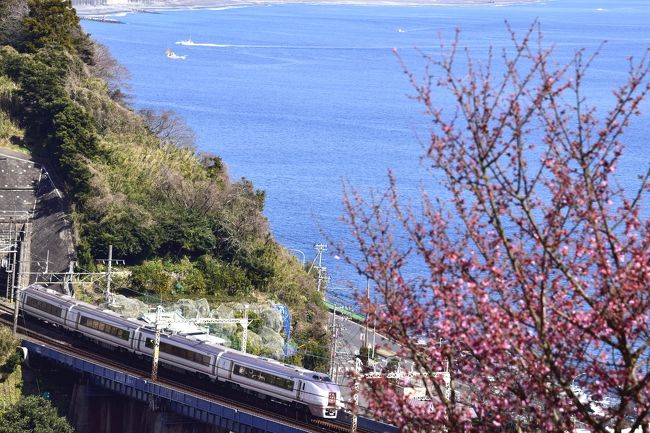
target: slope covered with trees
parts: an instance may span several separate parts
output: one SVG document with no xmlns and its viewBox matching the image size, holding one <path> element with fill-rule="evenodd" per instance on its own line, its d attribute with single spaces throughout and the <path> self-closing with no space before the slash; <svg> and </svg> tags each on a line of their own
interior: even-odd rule
<svg viewBox="0 0 650 433">
<path fill-rule="evenodd" d="M 35 157 L 47 163 L 66 193 L 74 219 L 78 257 L 83 266 L 92 267 L 94 257 L 106 257 L 109 245 L 113 245 L 115 255 L 136 266 L 132 283 L 139 289 L 172 298 L 172 288 L 184 296 L 202 296 L 222 300 L 253 298 L 273 299 L 289 304 L 294 312 L 297 344 L 311 346 L 317 352 L 325 350 L 325 316 L 313 280 L 293 257 L 273 239 L 263 213 L 264 195 L 249 180 L 231 181 L 223 162 L 217 156 L 198 154 L 192 146 L 192 132 L 171 113 L 135 112 L 126 105 L 119 86 L 123 71 L 105 47 L 91 40 L 83 31 L 69 0 L 8 0 L 0 5 L 0 139 L 27 146 Z M 311 367 L 323 366 L 322 358 L 309 356 L 305 364 Z M 171 284 L 183 278 L 183 284 Z"/>
</svg>

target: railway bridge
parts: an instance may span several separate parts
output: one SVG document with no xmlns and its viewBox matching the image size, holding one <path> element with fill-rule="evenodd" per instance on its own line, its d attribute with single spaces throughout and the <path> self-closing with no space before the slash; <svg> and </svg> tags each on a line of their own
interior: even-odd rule
<svg viewBox="0 0 650 433">
<path fill-rule="evenodd" d="M 21 339 L 21 345 L 26 351 L 28 365 L 46 365 L 70 371 L 77 377 L 83 379 L 83 384 L 105 393 L 143 403 L 140 407 L 149 414 L 174 415 L 184 423 L 193 422 L 198 428 L 184 431 L 218 433 L 297 433 L 306 432 L 313 433 L 332 432 L 341 433 L 351 431 L 351 416 L 340 410 L 338 420 L 306 419 L 291 412 L 283 414 L 276 408 L 265 407 L 258 401 L 243 400 L 227 393 L 217 393 L 206 390 L 205 384 L 185 375 L 168 374 L 154 382 L 150 380 L 149 362 L 132 359 L 127 356 L 114 356 L 112 351 L 82 344 L 78 340 L 38 323 L 27 323 L 21 319 L 18 329 Z M 398 433 L 397 428 L 370 419 L 358 417 L 357 431 L 363 433 L 387 432 Z M 9 325 L 12 321 L 12 307 L 6 303 L 0 303 L 0 322 Z M 123 406 L 128 402 L 120 399 L 118 405 Z"/>
<path fill-rule="evenodd" d="M 212 427 L 214 432 L 259 433 L 344 432 L 350 431 L 350 415 L 340 412 L 339 418 L 335 421 L 307 422 L 273 414 L 239 402 L 227 402 L 203 390 L 193 389 L 171 380 L 162 380 L 154 382 L 139 374 L 121 369 L 119 365 L 69 351 L 62 348 L 42 343 L 30 338 L 25 338 L 20 345 L 27 350 L 28 361 L 32 362 L 37 360 L 50 362 L 84 376 L 89 384 L 132 399 L 147 403 L 150 409 L 170 412 Z M 366 433 L 379 432 L 397 433 L 397 428 L 369 419 L 358 417 L 358 431 Z"/>
</svg>

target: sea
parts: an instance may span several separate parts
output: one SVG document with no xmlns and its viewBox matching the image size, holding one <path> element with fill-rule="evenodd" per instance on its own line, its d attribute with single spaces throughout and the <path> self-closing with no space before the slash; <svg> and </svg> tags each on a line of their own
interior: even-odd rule
<svg viewBox="0 0 650 433">
<path fill-rule="evenodd" d="M 330 299 L 349 299 L 350 287 L 364 287 L 366 281 L 337 255 L 331 243 L 343 243 L 352 258 L 359 257 L 351 231 L 341 223 L 344 184 L 365 195 L 380 194 L 388 185 L 388 170 L 393 170 L 403 200 L 417 205 L 421 188 L 434 197 L 446 197 L 439 179 L 420 163 L 429 123 L 405 73 L 405 67 L 419 80 L 427 75 L 425 58 L 439 53 L 441 44 L 448 45 L 460 28 L 460 43 L 475 59 L 485 62 L 490 45 L 496 51 L 512 46 L 508 26 L 521 36 L 536 19 L 543 31 L 545 45 L 554 47 L 556 61 L 567 61 L 576 50 L 585 49 L 588 54 L 599 50 L 584 85 L 584 97 L 603 114 L 613 101 L 611 88 L 625 81 L 629 56 L 639 59 L 650 46 L 650 0 L 553 0 L 515 5 L 500 5 L 498 0 L 486 5 L 428 6 L 313 4 L 264 5 L 121 14 L 117 17 L 123 24 L 82 21 L 83 27 L 98 41 L 108 46 L 115 58 L 131 72 L 127 90 L 134 107 L 175 111 L 195 130 L 199 149 L 222 157 L 234 179 L 247 178 L 266 193 L 265 213 L 276 238 L 301 260 L 313 261 L 316 243 L 329 244 L 321 260 L 329 276 Z M 650 105 L 646 102 L 623 138 L 627 148 L 619 172 L 620 182 L 631 190 L 650 161 Z M 440 107 L 454 107 L 449 97 L 433 93 Z M 167 48 L 186 59 L 170 60 L 164 55 Z M 190 39 L 200 46 L 184 46 L 175 43 Z"/>
</svg>

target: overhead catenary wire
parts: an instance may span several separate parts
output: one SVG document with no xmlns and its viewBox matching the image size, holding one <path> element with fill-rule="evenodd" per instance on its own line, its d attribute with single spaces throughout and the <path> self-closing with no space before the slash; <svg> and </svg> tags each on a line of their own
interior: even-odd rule
<svg viewBox="0 0 650 433">
<path fill-rule="evenodd" d="M 325 383 L 321 380 L 316 380 L 307 376 L 302 376 L 298 378 L 304 382 L 318 384 Z M 338 388 L 351 389 L 353 386 L 346 383 L 341 384 L 337 384 Z M 23 326 L 27 327 L 28 321 L 26 316 L 23 312 L 21 315 Z M 311 392 L 305 389 L 304 393 L 309 395 L 320 396 L 322 395 L 315 393 Z M 365 406 L 361 406 L 362 408 L 367 409 Z M 319 372 L 313 372 L 317 374 Z M 227 350 L 232 350 L 231 348 Z M 148 356 L 150 355 L 145 355 Z"/>
</svg>

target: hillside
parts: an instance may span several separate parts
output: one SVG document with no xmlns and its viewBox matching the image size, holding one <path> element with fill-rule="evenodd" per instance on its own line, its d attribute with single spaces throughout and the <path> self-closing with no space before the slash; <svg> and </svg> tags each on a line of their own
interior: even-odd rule
<svg viewBox="0 0 650 433">
<path fill-rule="evenodd" d="M 122 284 L 142 294 L 154 293 L 170 300 L 181 297 L 205 297 L 210 301 L 273 300 L 288 304 L 293 314 L 294 340 L 301 351 L 290 360 L 312 368 L 326 368 L 327 358 L 326 315 L 313 278 L 304 271 L 298 261 L 274 240 L 263 212 L 265 196 L 249 180 L 231 180 L 224 163 L 218 156 L 197 153 L 192 144 L 192 133 L 174 113 L 152 111 L 136 112 L 127 105 L 121 89 L 123 70 L 104 47 L 91 40 L 83 31 L 69 0 L 8 0 L 0 4 L 0 146 L 27 149 L 36 159 L 45 162 L 65 191 L 74 220 L 77 259 L 84 268 L 93 269 L 94 258 L 106 257 L 109 245 L 113 245 L 114 255 L 131 264 L 131 277 Z"/>
</svg>

